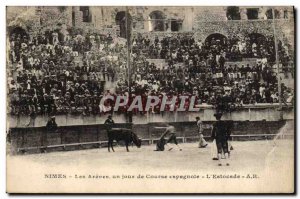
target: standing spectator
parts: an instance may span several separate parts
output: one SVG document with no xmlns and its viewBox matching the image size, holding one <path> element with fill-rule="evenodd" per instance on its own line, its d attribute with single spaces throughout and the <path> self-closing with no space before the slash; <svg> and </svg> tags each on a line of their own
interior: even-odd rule
<svg viewBox="0 0 300 199">
<path fill-rule="evenodd" d="M 200 117 L 196 117 L 196 120 L 198 129 L 199 137 L 200 135 L 199 146 L 197 147 L 202 148 L 204 148 L 208 145 L 204 138 L 203 133 L 203 125 L 201 119 L 200 121 Z"/>
</svg>

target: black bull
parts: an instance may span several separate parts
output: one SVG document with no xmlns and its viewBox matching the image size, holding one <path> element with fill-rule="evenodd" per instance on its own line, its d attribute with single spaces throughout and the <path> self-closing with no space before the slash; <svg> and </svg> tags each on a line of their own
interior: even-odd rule
<svg viewBox="0 0 300 199">
<path fill-rule="evenodd" d="M 119 141 L 124 141 L 126 146 L 127 152 L 129 152 L 128 145 L 132 143 L 134 143 L 139 149 L 141 146 L 141 140 L 136 134 L 131 131 L 133 130 L 121 128 L 114 128 L 108 131 L 108 150 L 110 153 L 110 146 L 112 149 L 114 153 L 113 142 L 114 140 Z"/>
</svg>

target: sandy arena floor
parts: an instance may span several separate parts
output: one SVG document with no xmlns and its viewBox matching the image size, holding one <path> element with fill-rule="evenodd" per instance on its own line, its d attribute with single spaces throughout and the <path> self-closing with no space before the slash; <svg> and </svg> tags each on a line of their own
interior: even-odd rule
<svg viewBox="0 0 300 199">
<path fill-rule="evenodd" d="M 189 143 L 181 144 L 183 151 L 179 151 L 176 147 L 171 151 L 158 152 L 154 151 L 156 145 L 142 146 L 142 148 L 130 147 L 130 152 L 126 152 L 125 147 L 115 147 L 115 152 L 108 152 L 106 148 L 75 151 L 59 152 L 54 152 L 43 154 L 33 154 L 13 156 L 9 156 L 7 161 L 10 166 L 8 172 L 12 182 L 25 180 L 25 176 L 33 178 L 32 183 L 35 183 L 35 178 L 40 178 L 42 183 L 46 183 L 44 177 L 45 174 L 63 174 L 74 180 L 75 176 L 102 175 L 121 175 L 136 175 L 140 174 L 161 175 L 169 174 L 184 175 L 200 175 L 204 177 L 208 174 L 237 174 L 241 175 L 256 174 L 262 177 L 270 172 L 271 174 L 278 173 L 289 174 L 285 177 L 292 182 L 291 176 L 293 175 L 293 163 L 294 153 L 293 140 L 277 140 L 275 147 L 273 141 L 240 141 L 232 142 L 234 149 L 231 153 L 230 166 L 217 166 L 218 162 L 211 159 L 211 143 L 205 148 L 197 148 L 197 143 Z M 93 189 L 92 192 L 97 192 L 97 189 Z M 204 189 L 209 192 L 211 189 Z M 151 192 L 156 190 L 151 188 Z M 239 190 L 243 192 L 241 187 Z M 281 175 L 280 180 L 283 180 Z M 268 180 L 272 178 L 268 177 Z"/>
<path fill-rule="evenodd" d="M 121 166 L 124 170 L 132 168 L 151 169 L 157 170 L 164 169 L 186 170 L 189 171 L 207 170 L 216 169 L 224 169 L 217 166 L 218 161 L 212 161 L 211 149 L 212 145 L 211 143 L 205 148 L 197 148 L 197 143 L 185 143 L 180 145 L 183 150 L 179 151 L 176 145 L 168 144 L 173 147 L 173 150 L 160 152 L 155 151 L 155 145 L 143 146 L 141 148 L 131 147 L 129 148 L 130 152 L 126 152 L 125 147 L 119 146 L 114 147 L 115 152 L 108 152 L 107 148 L 82 150 L 61 152 L 51 152 L 43 154 L 31 154 L 14 156 L 10 157 L 10 161 L 31 161 L 38 164 L 46 164 L 50 166 L 66 166 L 76 164 L 87 164 L 91 167 L 101 168 L 101 165 Z M 241 141 L 231 142 L 234 148 L 231 152 L 230 160 L 231 166 L 225 169 L 235 170 L 254 169 L 260 169 L 264 167 L 266 162 L 275 158 L 275 149 L 278 160 L 285 159 L 283 160 L 293 159 L 293 140 L 277 140 L 275 146 L 273 141 Z"/>
</svg>

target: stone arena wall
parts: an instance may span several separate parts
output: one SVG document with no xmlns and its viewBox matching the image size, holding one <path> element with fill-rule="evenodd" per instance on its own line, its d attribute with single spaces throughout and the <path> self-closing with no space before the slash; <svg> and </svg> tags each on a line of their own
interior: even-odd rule
<svg viewBox="0 0 300 199">
<path fill-rule="evenodd" d="M 206 121 L 214 121 L 215 119 L 213 115 L 215 111 L 212 106 L 207 105 L 209 106 L 201 107 L 199 112 L 165 112 L 161 114 L 146 114 L 142 115 L 138 114 L 133 116 L 133 124 L 144 124 L 156 122 L 190 122 L 194 121 L 196 116 L 200 116 L 201 120 Z M 263 104 L 260 106 L 249 106 L 235 111 L 231 113 L 226 113 L 222 116 L 224 120 L 242 121 L 259 121 L 263 120 L 270 121 L 276 121 L 280 120 L 280 111 L 278 111 L 278 106 L 274 105 L 267 105 Z M 87 125 L 103 124 L 107 117 L 107 114 L 92 116 L 74 115 L 69 114 L 65 115 L 56 115 L 56 123 L 60 126 Z M 31 120 L 29 116 L 13 116 L 9 114 L 7 116 L 7 128 L 26 127 L 30 123 L 29 127 L 40 127 L 45 126 L 48 120 L 48 115 L 40 115 L 36 117 L 34 121 L 29 121 Z M 292 106 L 286 106 L 283 110 L 283 119 L 294 119 L 294 110 Z M 120 123 L 126 123 L 127 121 L 125 114 L 115 114 L 113 115 L 115 122 Z"/>
<path fill-rule="evenodd" d="M 11 146 L 11 153 L 34 152 L 39 152 L 40 148 L 47 148 L 47 151 L 68 150 L 86 149 L 89 148 L 102 147 L 101 142 L 106 143 L 107 139 L 107 133 L 103 124 L 96 125 L 84 125 L 64 126 L 60 126 L 56 132 L 47 132 L 46 127 L 15 128 L 11 128 L 8 132 L 7 139 Z M 274 137 L 279 131 L 279 129 L 285 125 L 286 121 L 236 121 L 232 123 L 232 136 L 239 136 L 239 140 L 248 140 L 254 137 L 266 139 Z M 164 127 L 166 124 L 159 122 L 152 122 L 154 123 L 142 124 L 135 124 L 132 126 L 133 132 L 137 134 L 145 143 L 150 144 L 159 139 L 164 130 L 163 128 L 155 128 L 158 127 Z M 173 122 L 169 123 L 175 127 L 177 136 L 181 142 L 185 139 L 185 142 L 197 141 L 199 136 L 197 130 L 196 122 Z M 213 121 L 204 121 L 204 136 L 208 139 L 210 138 Z M 127 122 L 122 124 L 118 123 L 113 128 L 130 128 L 130 126 Z M 293 134 L 293 128 L 289 134 Z"/>
</svg>

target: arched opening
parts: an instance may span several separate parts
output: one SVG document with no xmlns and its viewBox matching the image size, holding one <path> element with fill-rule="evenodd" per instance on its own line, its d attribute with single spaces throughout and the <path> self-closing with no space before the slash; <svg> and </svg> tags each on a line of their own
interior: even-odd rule
<svg viewBox="0 0 300 199">
<path fill-rule="evenodd" d="M 80 11 L 82 11 L 82 22 L 92 22 L 92 17 L 89 6 L 80 6 Z"/>
<path fill-rule="evenodd" d="M 209 46 L 216 45 L 225 45 L 227 41 L 227 37 L 222 34 L 218 33 L 216 33 L 209 35 L 205 40 L 205 44 L 208 44 Z"/>
<path fill-rule="evenodd" d="M 251 49 L 251 53 L 250 56 L 253 57 L 266 57 L 268 53 L 269 55 L 272 48 L 274 51 L 274 41 L 273 43 L 272 39 L 268 39 L 263 35 L 259 33 L 252 33 L 248 35 L 249 40 Z M 273 54 L 273 53 L 274 52 L 270 53 Z"/>
<path fill-rule="evenodd" d="M 266 15 L 267 19 L 273 19 L 273 14 L 272 9 L 268 9 L 266 12 Z M 280 18 L 280 12 L 276 9 L 274 10 L 275 16 L 275 18 L 278 19 Z"/>
<path fill-rule="evenodd" d="M 226 8 L 228 9 L 227 10 L 226 15 L 228 20 L 239 20 L 241 19 L 240 14 L 240 12 L 239 7 L 235 6 L 230 6 Z"/>
<path fill-rule="evenodd" d="M 257 45 L 261 45 L 266 43 L 267 40 L 265 36 L 259 33 L 251 33 L 250 35 L 249 33 L 250 44 L 253 45 L 251 44 L 256 43 Z"/>
<path fill-rule="evenodd" d="M 117 12 L 115 19 L 116 25 L 118 25 L 120 28 L 120 37 L 125 38 L 126 38 L 126 12 L 124 11 L 119 11 L 121 12 Z M 132 22 L 131 21 L 131 16 L 132 15 L 128 14 L 129 18 L 127 22 L 128 23 Z M 129 25 L 128 27 L 130 27 Z"/>
<path fill-rule="evenodd" d="M 28 34 L 24 28 L 17 26 L 15 27 L 11 27 L 10 30 L 11 28 L 9 35 L 10 33 L 10 37 L 15 36 L 13 37 L 18 37 L 22 38 L 25 37 L 23 36 L 28 37 Z"/>
<path fill-rule="evenodd" d="M 159 11 L 154 11 L 150 13 L 149 18 L 149 31 L 164 31 L 165 29 L 165 16 L 163 12 Z"/>
</svg>

